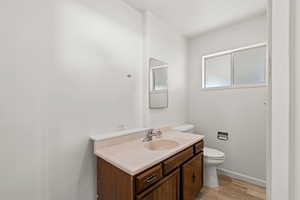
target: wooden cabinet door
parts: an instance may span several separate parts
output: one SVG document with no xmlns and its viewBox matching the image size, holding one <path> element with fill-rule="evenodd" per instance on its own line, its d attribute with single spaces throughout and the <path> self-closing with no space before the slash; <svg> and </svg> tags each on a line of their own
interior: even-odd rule
<svg viewBox="0 0 300 200">
<path fill-rule="evenodd" d="M 134 190 L 133 177 L 127 174 L 111 164 L 102 159 L 98 158 L 98 179 L 97 177 L 98 184 L 98 195 L 97 200 L 133 200 L 134 198 Z"/>
<path fill-rule="evenodd" d="M 183 200 L 195 200 L 195 199 L 199 193 L 203 186 L 203 153 L 200 153 L 188 162 L 182 166 L 182 184 Z"/>
<path fill-rule="evenodd" d="M 180 175 L 179 170 L 177 170 L 169 176 L 164 179 L 158 184 L 151 188 L 150 188 L 147 190 L 145 195 L 139 195 L 137 198 L 137 200 L 180 200 Z"/>
</svg>

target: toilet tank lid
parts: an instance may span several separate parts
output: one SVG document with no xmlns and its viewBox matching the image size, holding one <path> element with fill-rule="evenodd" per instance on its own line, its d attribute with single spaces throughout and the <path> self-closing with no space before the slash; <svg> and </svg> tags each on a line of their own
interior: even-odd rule
<svg viewBox="0 0 300 200">
<path fill-rule="evenodd" d="M 184 132 L 192 131 L 195 127 L 194 125 L 190 124 L 184 124 L 179 126 L 173 127 L 173 130 Z"/>
</svg>

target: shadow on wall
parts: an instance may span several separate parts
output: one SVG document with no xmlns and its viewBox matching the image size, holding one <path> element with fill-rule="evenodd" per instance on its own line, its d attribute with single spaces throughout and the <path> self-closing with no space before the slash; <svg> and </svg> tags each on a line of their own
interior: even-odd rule
<svg viewBox="0 0 300 200">
<path fill-rule="evenodd" d="M 97 183 L 96 177 L 97 169 L 97 158 L 94 156 L 90 157 L 92 156 L 94 151 L 94 146 L 92 141 L 89 141 L 88 145 L 85 152 L 80 171 L 80 173 L 78 185 L 78 199 L 95 199 L 95 195 L 97 191 L 96 187 Z M 91 185 L 95 187 L 91 188 Z M 86 193 L 88 190 L 89 194 Z"/>
</svg>

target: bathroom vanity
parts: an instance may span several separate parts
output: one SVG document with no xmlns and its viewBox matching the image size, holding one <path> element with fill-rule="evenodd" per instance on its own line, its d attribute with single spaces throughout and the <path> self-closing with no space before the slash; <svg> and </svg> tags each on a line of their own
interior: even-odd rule
<svg viewBox="0 0 300 200">
<path fill-rule="evenodd" d="M 155 139 L 151 142 L 143 143 L 142 140 L 146 133 L 136 133 L 132 134 L 99 141 L 95 141 L 95 153 L 97 156 L 97 194 L 98 200 L 190 200 L 194 200 L 203 186 L 203 136 L 173 131 L 169 131 L 163 133 L 160 139 Z"/>
</svg>

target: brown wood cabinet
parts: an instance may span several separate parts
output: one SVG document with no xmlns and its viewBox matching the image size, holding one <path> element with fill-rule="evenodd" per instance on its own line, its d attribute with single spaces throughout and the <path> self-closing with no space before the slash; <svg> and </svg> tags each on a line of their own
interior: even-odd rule
<svg viewBox="0 0 300 200">
<path fill-rule="evenodd" d="M 141 194 L 137 196 L 137 200 L 179 200 L 180 198 L 180 172 L 178 168 L 177 170 L 170 175 L 168 176 L 158 184 L 152 187 L 148 190 Z"/>
<path fill-rule="evenodd" d="M 98 200 L 130 200 L 134 199 L 135 189 L 133 179 L 134 181 L 134 177 L 131 176 L 119 169 L 102 159 L 98 159 L 98 168 L 97 172 L 98 176 L 97 175 L 98 193 Z"/>
<path fill-rule="evenodd" d="M 97 200 L 194 200 L 203 186 L 203 140 L 191 146 L 175 155 L 135 176 L 130 175 L 102 159 L 98 157 L 97 178 L 97 189 L 98 196 Z"/>
<path fill-rule="evenodd" d="M 164 169 L 164 173 L 165 175 L 169 173 L 173 170 L 177 168 L 185 162 L 194 156 L 194 152 L 193 147 L 191 147 L 170 158 L 163 162 Z"/>
<path fill-rule="evenodd" d="M 198 195 L 200 191 L 203 186 L 203 152 L 201 152 L 201 153 L 197 155 L 192 159 L 186 163 L 182 166 L 182 187 L 183 195 L 182 193 L 183 198 L 181 199 L 186 200 L 194 200 Z"/>
</svg>

